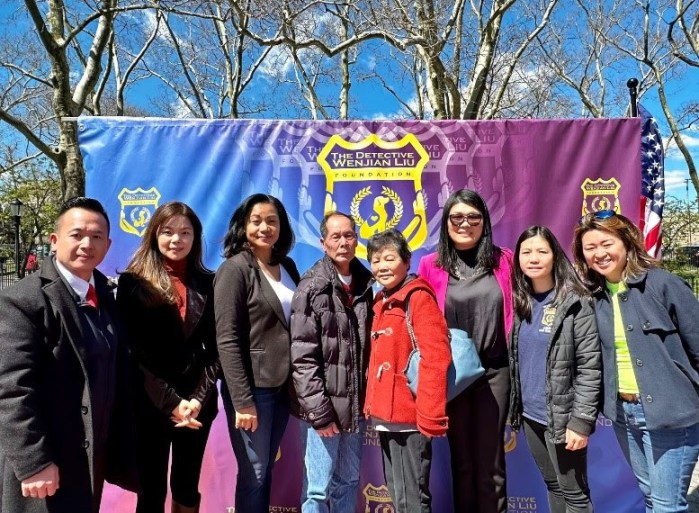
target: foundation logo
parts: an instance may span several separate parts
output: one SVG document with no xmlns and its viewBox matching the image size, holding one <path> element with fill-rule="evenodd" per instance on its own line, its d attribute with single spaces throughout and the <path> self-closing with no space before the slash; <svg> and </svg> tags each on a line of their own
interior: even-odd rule
<svg viewBox="0 0 699 513">
<path fill-rule="evenodd" d="M 556 306 L 550 304 L 543 306 L 543 312 L 541 324 L 539 328 L 539 333 L 551 333 L 555 318 L 556 310 L 557 310 Z"/>
<path fill-rule="evenodd" d="M 619 192 L 621 185 L 615 177 L 608 180 L 599 179 L 593 180 L 588 178 L 582 183 L 581 188 L 583 192 L 583 196 L 582 215 L 602 210 L 613 210 L 617 213 L 621 213 L 621 206 L 619 200 Z"/>
<path fill-rule="evenodd" d="M 368 483 L 363 490 L 363 492 L 365 499 L 365 506 L 364 513 L 395 513 L 395 509 L 392 502 L 387 486 L 384 485 L 377 487 L 370 483 Z"/>
<path fill-rule="evenodd" d="M 161 195 L 155 187 L 145 190 L 140 187 L 134 190 L 123 188 L 118 196 L 121 205 L 119 225 L 124 232 L 133 234 L 138 236 L 142 236 L 158 204 Z"/>
<path fill-rule="evenodd" d="M 336 209 L 337 204 L 350 205 L 350 213 L 357 223 L 360 240 L 357 252 L 358 257 L 366 258 L 366 240 L 376 233 L 392 228 L 400 229 L 412 250 L 419 248 L 425 241 L 428 233 L 425 199 L 422 188 L 422 173 L 429 159 L 429 155 L 414 135 L 410 133 L 397 141 L 385 141 L 376 134 L 371 134 L 360 142 L 348 142 L 339 135 L 332 135 L 316 159 L 326 175 L 326 196 L 324 206 L 325 213 Z"/>
</svg>

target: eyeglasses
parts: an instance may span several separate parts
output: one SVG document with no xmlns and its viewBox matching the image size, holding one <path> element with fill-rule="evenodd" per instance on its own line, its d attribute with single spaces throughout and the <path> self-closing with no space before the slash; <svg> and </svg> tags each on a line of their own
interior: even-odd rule
<svg viewBox="0 0 699 513">
<path fill-rule="evenodd" d="M 581 223 L 584 221 L 593 219 L 600 220 L 608 219 L 612 217 L 616 216 L 616 210 L 606 209 L 605 210 L 601 210 L 593 212 L 588 212 L 590 213 L 584 215 L 580 218 L 579 223 Z"/>
<path fill-rule="evenodd" d="M 470 226 L 478 226 L 483 220 L 483 215 L 478 213 L 470 213 L 468 214 L 450 214 L 449 219 L 450 223 L 455 227 L 461 227 L 465 221 Z"/>
</svg>

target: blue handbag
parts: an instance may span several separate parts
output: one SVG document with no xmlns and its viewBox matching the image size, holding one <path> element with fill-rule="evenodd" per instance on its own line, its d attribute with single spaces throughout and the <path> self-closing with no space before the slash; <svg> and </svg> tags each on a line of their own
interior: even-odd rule
<svg viewBox="0 0 699 513">
<path fill-rule="evenodd" d="M 447 379 L 447 401 L 452 400 L 485 373 L 474 343 L 466 331 L 454 328 L 450 328 L 449 333 L 452 361 L 449 365 Z M 414 397 L 417 393 L 420 353 L 411 321 L 410 312 L 409 297 L 406 301 L 406 324 L 413 348 L 404 371 L 408 385 Z"/>
</svg>

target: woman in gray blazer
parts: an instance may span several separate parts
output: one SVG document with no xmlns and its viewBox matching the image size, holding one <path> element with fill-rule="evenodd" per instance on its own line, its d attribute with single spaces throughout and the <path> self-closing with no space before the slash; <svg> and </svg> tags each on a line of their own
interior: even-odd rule
<svg viewBox="0 0 699 513">
<path fill-rule="evenodd" d="M 288 421 L 289 403 L 287 384 L 290 373 L 290 345 L 289 320 L 292 297 L 300 277 L 295 264 L 287 255 L 293 245 L 294 237 L 286 211 L 278 198 L 264 194 L 253 194 L 242 202 L 232 216 L 224 242 L 225 261 L 218 269 L 214 282 L 216 337 L 223 376 L 222 397 L 226 412 L 232 445 L 238 464 L 235 498 L 235 507 L 237 513 L 267 513 L 269 509 L 272 470 L 275 457 Z"/>
</svg>

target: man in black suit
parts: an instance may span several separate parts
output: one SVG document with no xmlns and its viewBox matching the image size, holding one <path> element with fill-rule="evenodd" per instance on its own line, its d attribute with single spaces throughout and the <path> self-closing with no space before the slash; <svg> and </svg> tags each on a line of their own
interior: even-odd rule
<svg viewBox="0 0 699 513">
<path fill-rule="evenodd" d="M 108 217 L 101 204 L 93 199 L 80 197 L 63 204 L 50 239 L 54 253 L 41 270 L 0 293 L 0 455 L 0 513 L 44 512 L 51 513 L 96 513 L 99 509 L 103 483 L 107 479 L 129 489 L 135 489 L 132 420 L 126 345 L 119 342 L 119 330 L 112 286 L 104 275 L 95 269 L 102 261 L 110 246 Z"/>
</svg>

